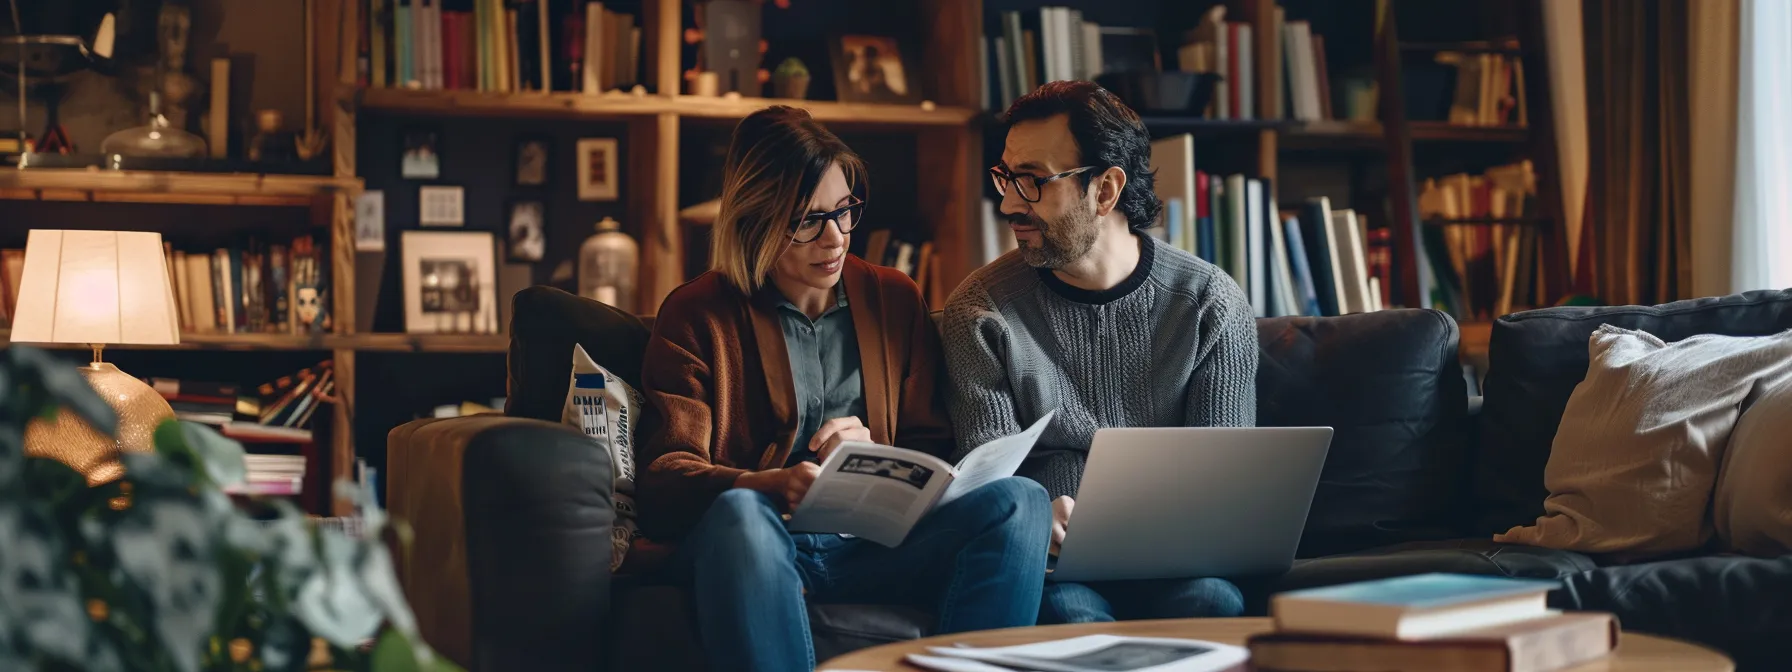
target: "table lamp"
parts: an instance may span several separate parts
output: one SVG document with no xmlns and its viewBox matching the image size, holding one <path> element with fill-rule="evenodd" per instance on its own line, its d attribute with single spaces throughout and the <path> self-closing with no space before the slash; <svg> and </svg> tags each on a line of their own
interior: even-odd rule
<svg viewBox="0 0 1792 672">
<path fill-rule="evenodd" d="M 92 347 L 93 362 L 78 369 L 91 387 L 118 413 L 117 440 L 105 436 L 64 408 L 53 420 L 35 420 L 28 426 L 24 439 L 27 454 L 50 457 L 62 461 L 86 476 L 91 486 L 122 476 L 123 468 L 117 458 L 120 451 L 153 452 L 153 431 L 163 420 L 175 417 L 169 404 L 151 386 L 101 360 L 105 344 L 171 345 L 180 343 L 178 321 L 160 234 L 147 232 L 31 230 L 28 239 L 11 339 L 14 343 L 80 344 Z"/>
</svg>

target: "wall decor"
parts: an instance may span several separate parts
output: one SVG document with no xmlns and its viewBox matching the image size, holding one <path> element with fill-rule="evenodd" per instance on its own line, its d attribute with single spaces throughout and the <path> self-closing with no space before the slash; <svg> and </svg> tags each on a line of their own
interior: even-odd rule
<svg viewBox="0 0 1792 672">
<path fill-rule="evenodd" d="M 513 201 L 508 208 L 508 260 L 516 262 L 539 262 L 545 253 L 545 206 L 540 200 L 526 199 Z"/>
<path fill-rule="evenodd" d="M 418 128 L 412 128 L 403 132 L 403 150 L 401 161 L 401 177 L 408 179 L 435 179 L 440 176 L 438 136 L 434 130 Z"/>
<path fill-rule="evenodd" d="M 367 190 L 357 196 L 355 211 L 355 250 L 360 251 L 383 251 L 385 247 L 384 204 L 383 192 L 379 190 Z"/>
<path fill-rule="evenodd" d="M 419 223 L 425 226 L 462 226 L 464 222 L 464 192 L 461 186 L 453 186 L 432 185 L 419 187 Z"/>
<path fill-rule="evenodd" d="M 578 198 L 583 201 L 615 201 L 618 197 L 618 173 L 617 140 L 613 138 L 587 138 L 578 140 L 577 147 Z"/>
<path fill-rule="evenodd" d="M 401 242 L 403 264 L 405 327 L 407 333 L 465 333 L 488 334 L 497 333 L 496 279 L 494 239 L 490 232 L 403 231 Z"/>
<path fill-rule="evenodd" d="M 845 102 L 893 103 L 920 103 L 923 98 L 918 79 L 912 75 L 918 72 L 913 51 L 893 37 L 862 35 L 838 35 L 833 38 L 830 51 L 838 100 Z"/>
<path fill-rule="evenodd" d="M 551 145 L 548 137 L 536 135 L 527 135 L 518 139 L 515 150 L 514 165 L 514 185 L 532 187 L 546 185 L 548 181 L 548 171 L 551 160 Z"/>
</svg>

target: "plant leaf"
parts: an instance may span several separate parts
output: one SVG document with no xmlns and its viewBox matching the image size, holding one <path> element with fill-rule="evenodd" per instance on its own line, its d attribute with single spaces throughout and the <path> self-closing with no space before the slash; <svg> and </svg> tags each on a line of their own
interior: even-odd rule
<svg viewBox="0 0 1792 672">
<path fill-rule="evenodd" d="M 417 656 L 408 637 L 396 630 L 388 630 L 380 638 L 373 651 L 372 657 L 373 669 L 379 672 L 421 672 Z"/>
<path fill-rule="evenodd" d="M 214 483 L 220 486 L 234 485 L 243 482 L 246 477 L 244 458 L 245 451 L 240 443 L 223 436 L 211 428 L 202 424 L 188 421 L 178 421 L 186 446 L 192 449 L 203 465 L 207 476 Z"/>
</svg>

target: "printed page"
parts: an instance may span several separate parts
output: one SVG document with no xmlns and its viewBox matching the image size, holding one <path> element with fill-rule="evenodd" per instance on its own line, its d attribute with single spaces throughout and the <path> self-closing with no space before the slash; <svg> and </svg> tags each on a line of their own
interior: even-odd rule
<svg viewBox="0 0 1792 672">
<path fill-rule="evenodd" d="M 1216 672 L 1238 669 L 1249 658 L 1248 651 L 1241 647 L 1207 641 L 1187 639 L 1132 637 L 1112 635 L 1091 635 L 1018 646 L 987 648 L 961 647 L 929 647 L 931 655 L 911 654 L 907 661 L 928 669 L 971 672 L 972 668 L 951 664 L 957 660 L 979 661 L 1006 668 L 1059 672 Z"/>
<path fill-rule="evenodd" d="M 926 513 L 953 477 L 951 465 L 921 452 L 861 442 L 846 442 L 836 449 L 821 466 L 821 472 L 789 520 L 789 529 L 793 531 L 851 534 L 890 547 L 898 546 L 916 522 Z"/>
<path fill-rule="evenodd" d="M 1014 475 L 1055 415 L 1055 410 L 1047 413 L 1025 430 L 1020 433 L 992 440 L 980 446 L 967 455 L 955 468 L 956 476 L 940 500 L 938 505 L 943 505 L 988 483 Z"/>
</svg>

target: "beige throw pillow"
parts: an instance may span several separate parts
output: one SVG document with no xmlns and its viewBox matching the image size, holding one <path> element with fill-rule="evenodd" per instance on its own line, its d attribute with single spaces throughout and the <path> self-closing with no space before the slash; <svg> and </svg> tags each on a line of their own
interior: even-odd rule
<svg viewBox="0 0 1792 672">
<path fill-rule="evenodd" d="M 1712 536 L 1712 523 L 1707 514 L 1720 462 L 1743 403 L 1758 381 L 1776 379 L 1792 366 L 1792 332 L 1766 337 L 1697 336 L 1668 345 L 1650 334 L 1604 325 L 1590 337 L 1590 369 L 1569 400 L 1547 461 L 1545 513 L 1534 525 L 1517 527 L 1494 537 L 1495 541 L 1636 558 L 1701 548 Z"/>
<path fill-rule="evenodd" d="M 1759 386 L 1758 397 L 1745 407 L 1732 435 L 1714 494 L 1713 513 L 1716 532 L 1730 550 L 1758 557 L 1777 557 L 1792 553 L 1792 375 Z"/>
</svg>

